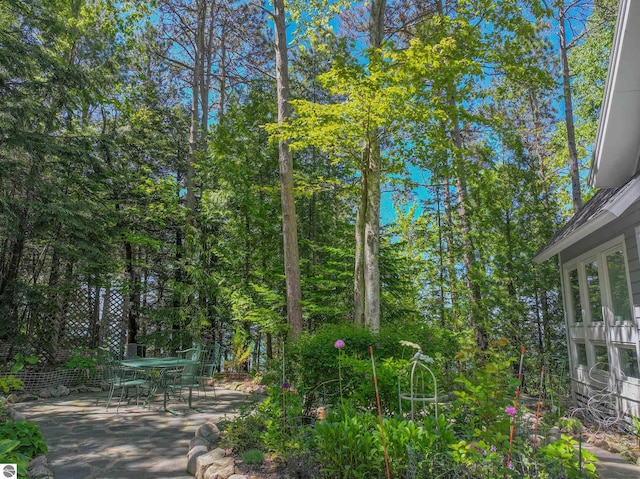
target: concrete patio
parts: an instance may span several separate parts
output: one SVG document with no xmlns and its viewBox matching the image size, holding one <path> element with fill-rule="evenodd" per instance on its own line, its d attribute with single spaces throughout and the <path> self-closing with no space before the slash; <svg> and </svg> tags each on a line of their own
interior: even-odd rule
<svg viewBox="0 0 640 479">
<path fill-rule="evenodd" d="M 210 390 L 206 397 L 194 394 L 193 405 L 195 409 L 190 409 L 183 403 L 173 401 L 169 407 L 177 414 L 162 411 L 162 401 L 158 396 L 150 408 L 142 409 L 134 404 L 122 406 L 117 415 L 115 406 L 105 411 L 105 393 L 88 393 L 15 404 L 14 409 L 26 415 L 27 419 L 38 424 L 48 446 L 48 461 L 56 479 L 188 479 L 193 478 L 186 471 L 187 458 L 186 454 L 195 430 L 207 421 L 216 422 L 236 416 L 243 405 L 247 404 L 249 396 L 242 392 L 217 388 L 215 398 Z"/>
</svg>

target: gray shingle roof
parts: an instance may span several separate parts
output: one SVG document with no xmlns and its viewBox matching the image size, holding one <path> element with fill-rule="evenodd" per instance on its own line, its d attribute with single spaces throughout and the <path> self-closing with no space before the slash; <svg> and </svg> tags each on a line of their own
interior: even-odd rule
<svg viewBox="0 0 640 479">
<path fill-rule="evenodd" d="M 580 211 L 576 214 L 548 240 L 544 246 L 536 253 L 536 257 L 548 250 L 561 241 L 569 237 L 590 221 L 609 210 L 609 207 L 614 204 L 629 191 L 637 183 L 638 175 L 628 181 L 625 185 L 615 188 L 602 188 L 588 201 Z"/>
</svg>

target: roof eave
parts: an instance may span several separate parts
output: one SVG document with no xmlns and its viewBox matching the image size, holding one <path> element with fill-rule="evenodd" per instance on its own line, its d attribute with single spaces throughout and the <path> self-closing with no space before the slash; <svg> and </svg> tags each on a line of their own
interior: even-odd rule
<svg viewBox="0 0 640 479">
<path fill-rule="evenodd" d="M 607 225 L 622 215 L 640 196 L 640 176 L 636 176 L 620 193 L 619 195 L 611 199 L 602 210 L 592 218 L 586 220 L 584 224 L 566 236 L 553 243 L 546 248 L 540 251 L 533 259 L 534 262 L 539 264 L 549 259 L 559 253 L 603 227 Z"/>
<path fill-rule="evenodd" d="M 640 129 L 640 63 L 637 58 L 640 47 L 640 28 L 636 28 L 640 20 L 640 3 L 636 0 L 621 0 L 619 4 L 618 15 L 601 109 L 589 178 L 589 183 L 594 187 L 619 187 L 635 174 L 640 150 L 640 139 L 637 133 Z"/>
<path fill-rule="evenodd" d="M 546 249 L 537 254 L 533 259 L 535 263 L 540 264 L 544 262 L 563 251 L 572 245 L 613 221 L 617 216 L 609 210 L 605 210 L 597 215 L 589 221 L 569 235 L 563 238 Z"/>
</svg>

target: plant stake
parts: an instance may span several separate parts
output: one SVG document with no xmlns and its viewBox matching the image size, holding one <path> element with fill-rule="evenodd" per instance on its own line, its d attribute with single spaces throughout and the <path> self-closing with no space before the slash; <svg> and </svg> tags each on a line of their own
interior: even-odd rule
<svg viewBox="0 0 640 479">
<path fill-rule="evenodd" d="M 391 479 L 388 455 L 387 451 L 383 425 L 383 421 L 377 381 L 373 352 L 373 348 L 374 347 L 370 346 L 370 354 L 373 373 L 374 383 L 375 388 L 379 420 L 381 431 L 381 436 L 382 440 L 385 463 L 385 467 L 387 479 Z"/>
</svg>

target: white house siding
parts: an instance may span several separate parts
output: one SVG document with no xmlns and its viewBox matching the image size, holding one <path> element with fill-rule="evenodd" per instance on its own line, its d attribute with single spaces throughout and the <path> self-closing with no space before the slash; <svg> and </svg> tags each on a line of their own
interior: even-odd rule
<svg viewBox="0 0 640 479">
<path fill-rule="evenodd" d="M 572 389 L 576 403 L 583 404 L 592 395 L 600 383 L 586 368 L 574 367 L 575 357 L 573 353 L 575 341 L 581 342 L 595 341 L 608 344 L 610 363 L 613 353 L 617 354 L 616 347 L 625 346 L 638 348 L 637 343 L 640 336 L 640 262 L 639 258 L 640 236 L 640 200 L 638 200 L 623 214 L 604 228 L 598 230 L 560 253 L 560 265 L 563 272 L 563 266 L 568 265 L 577 259 L 615 238 L 624 237 L 632 300 L 633 324 L 597 326 L 578 326 L 570 324 L 568 316 L 566 317 L 568 342 L 571 360 Z M 620 414 L 640 416 L 640 380 L 629 378 L 625 380 L 617 380 L 613 377 L 604 375 L 599 378 L 616 397 L 612 404 Z M 564 289 L 562 295 L 565 299 L 565 312 L 569 310 Z M 610 414 L 617 414 L 612 409 Z"/>
</svg>

